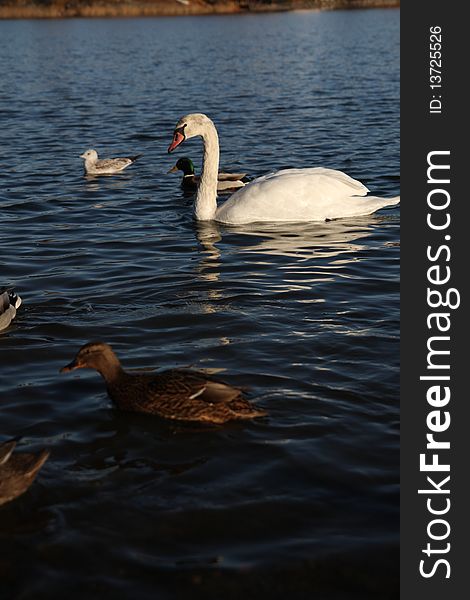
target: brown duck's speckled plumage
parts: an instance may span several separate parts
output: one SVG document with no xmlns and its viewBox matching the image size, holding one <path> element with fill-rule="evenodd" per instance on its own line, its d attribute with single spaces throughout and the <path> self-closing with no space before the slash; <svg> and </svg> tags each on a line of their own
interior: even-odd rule
<svg viewBox="0 0 470 600">
<path fill-rule="evenodd" d="M 26 492 L 33 482 L 38 472 L 49 456 L 49 452 L 43 451 L 38 455 L 27 453 L 20 453 L 12 454 L 17 442 L 11 441 L 0 445 L 0 505 L 7 503 Z"/>
<path fill-rule="evenodd" d="M 109 345 L 99 342 L 91 342 L 80 349 L 72 363 L 63 368 L 63 372 L 79 368 L 92 368 L 97 370 L 105 379 L 109 396 L 120 409 L 153 414 L 168 419 L 214 423 L 218 424 L 237 419 L 249 419 L 266 415 L 266 412 L 254 406 L 245 398 L 240 390 L 201 372 L 184 369 L 174 369 L 154 374 L 128 373 L 123 370 L 116 356 Z"/>
</svg>

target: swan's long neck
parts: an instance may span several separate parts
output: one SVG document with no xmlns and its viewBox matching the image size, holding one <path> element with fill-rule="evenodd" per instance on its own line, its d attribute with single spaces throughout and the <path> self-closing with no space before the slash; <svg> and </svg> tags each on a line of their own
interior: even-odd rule
<svg viewBox="0 0 470 600">
<path fill-rule="evenodd" d="M 194 206 L 194 216 L 196 220 L 214 220 L 217 208 L 217 187 L 219 163 L 219 146 L 218 135 L 215 127 L 211 122 L 205 126 L 202 136 L 204 147 L 203 165 L 200 182 Z"/>
</svg>

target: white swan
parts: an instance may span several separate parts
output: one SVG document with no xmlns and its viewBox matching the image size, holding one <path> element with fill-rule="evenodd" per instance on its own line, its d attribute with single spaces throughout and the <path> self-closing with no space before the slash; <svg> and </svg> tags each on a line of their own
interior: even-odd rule
<svg viewBox="0 0 470 600">
<path fill-rule="evenodd" d="M 256 179 L 237 191 L 221 206 L 217 207 L 217 178 L 219 163 L 219 145 L 217 131 L 213 122 L 204 114 L 195 113 L 186 115 L 179 120 L 174 131 L 173 140 L 168 149 L 169 153 L 187 139 L 197 136 L 202 136 L 204 147 L 203 165 L 200 183 L 194 205 L 194 219 L 203 221 L 212 220 L 227 224 L 244 224 L 256 222 L 294 222 L 317 221 L 370 214 L 383 207 L 396 205 L 401 201 L 399 197 L 385 199 L 371 196 L 365 197 L 369 190 L 362 184 L 340 171 L 324 168 L 285 169 Z"/>
</svg>

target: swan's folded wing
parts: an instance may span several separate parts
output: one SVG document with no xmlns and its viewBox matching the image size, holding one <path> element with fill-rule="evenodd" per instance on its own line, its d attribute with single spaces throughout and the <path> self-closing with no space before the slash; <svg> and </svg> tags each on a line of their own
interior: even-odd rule
<svg viewBox="0 0 470 600">
<path fill-rule="evenodd" d="M 362 183 L 339 171 L 323 168 L 311 168 L 307 169 L 286 169 L 256 179 L 233 194 L 228 201 L 218 208 L 215 218 L 220 222 L 231 224 L 241 224 L 253 222 L 294 222 L 317 221 L 369 214 L 381 207 L 396 203 L 390 200 L 367 197 L 368 189 Z"/>
<path fill-rule="evenodd" d="M 369 192 L 369 189 L 359 181 L 354 179 L 345 173 L 334 169 L 319 167 L 299 169 L 284 169 L 257 179 L 255 181 L 280 177 L 284 178 L 302 178 L 306 182 L 319 188 L 323 186 L 327 189 L 329 193 L 335 192 L 342 197 L 347 195 L 364 196 Z"/>
</svg>

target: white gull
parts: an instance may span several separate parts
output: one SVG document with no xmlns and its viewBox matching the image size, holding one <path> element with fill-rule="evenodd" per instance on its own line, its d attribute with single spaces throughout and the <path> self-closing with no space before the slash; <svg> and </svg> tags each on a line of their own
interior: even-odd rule
<svg viewBox="0 0 470 600">
<path fill-rule="evenodd" d="M 141 154 L 133 156 L 104 159 L 98 159 L 98 154 L 95 149 L 90 149 L 79 156 L 85 160 L 85 171 L 87 175 L 108 175 L 117 173 L 123 170 L 136 161 L 141 156 Z"/>
</svg>

